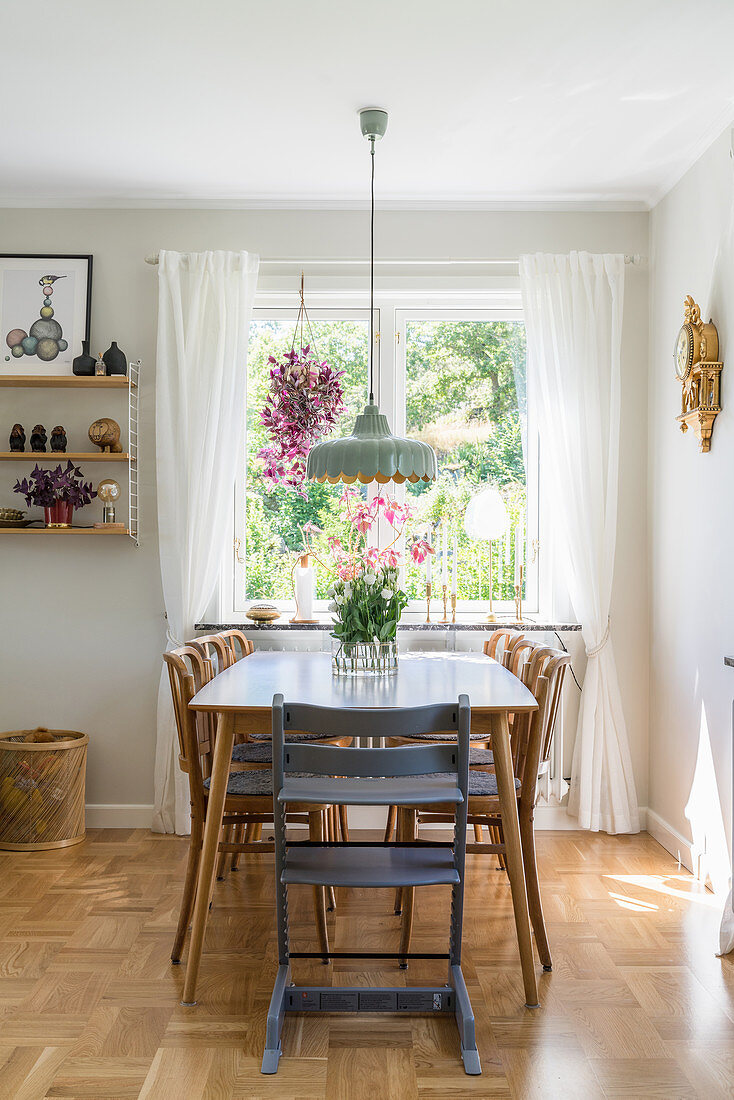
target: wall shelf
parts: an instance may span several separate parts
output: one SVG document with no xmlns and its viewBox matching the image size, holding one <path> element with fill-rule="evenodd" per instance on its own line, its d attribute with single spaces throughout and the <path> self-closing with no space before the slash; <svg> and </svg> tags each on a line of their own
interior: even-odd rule
<svg viewBox="0 0 734 1100">
<path fill-rule="evenodd" d="M 128 372 L 126 376 L 24 375 L 0 375 L 0 388 L 56 388 L 74 391 L 85 389 L 100 392 L 109 390 L 124 391 L 127 395 L 127 450 L 119 453 L 106 453 L 100 450 L 81 452 L 18 452 L 6 451 L 0 452 L 0 462 L 32 463 L 59 465 L 69 460 L 75 463 L 113 463 L 127 466 L 127 516 L 121 516 L 125 523 L 124 529 L 106 530 L 102 528 L 80 527 L 67 529 L 27 528 L 0 528 L 0 534 L 21 534 L 42 532 L 48 534 L 99 534 L 104 535 L 121 534 L 131 538 L 139 546 L 138 445 L 139 378 L 141 361 L 128 362 Z M 2 404 L 7 405 L 11 400 L 9 394 Z M 10 424 L 13 418 L 7 411 L 7 419 Z"/>
<path fill-rule="evenodd" d="M 26 528 L 0 528 L 0 535 L 25 535 L 30 534 L 59 535 L 101 535 L 107 537 L 115 535 L 123 535 L 128 536 L 131 532 L 127 529 L 116 528 L 110 531 L 103 528 L 72 527 L 68 528 L 24 527 Z"/>
<path fill-rule="evenodd" d="M 131 456 L 128 452 L 118 453 L 106 453 L 100 451 L 96 452 L 0 452 L 0 461 L 33 461 L 42 462 L 57 461 L 62 462 L 67 459 L 75 461 L 94 462 L 126 462 L 131 461 Z"/>
<path fill-rule="evenodd" d="M 126 389 L 130 386 L 135 386 L 135 381 L 127 376 L 79 376 L 71 375 L 49 376 L 24 376 L 0 375 L 0 387 L 23 388 L 87 388 L 108 389 L 121 388 Z"/>
</svg>

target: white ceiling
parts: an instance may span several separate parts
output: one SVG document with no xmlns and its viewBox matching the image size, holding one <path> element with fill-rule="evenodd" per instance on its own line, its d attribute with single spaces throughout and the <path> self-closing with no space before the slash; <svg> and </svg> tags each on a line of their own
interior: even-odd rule
<svg viewBox="0 0 734 1100">
<path fill-rule="evenodd" d="M 377 150 L 377 187 L 381 205 L 572 203 L 650 204 L 662 195 L 734 117 L 734 0 L 429 0 L 207 0 L 1 0 L 0 16 L 0 205 L 344 206 L 362 203 L 368 188 L 369 156 L 355 113 L 361 105 L 382 105 L 390 111 L 388 134 Z"/>
</svg>

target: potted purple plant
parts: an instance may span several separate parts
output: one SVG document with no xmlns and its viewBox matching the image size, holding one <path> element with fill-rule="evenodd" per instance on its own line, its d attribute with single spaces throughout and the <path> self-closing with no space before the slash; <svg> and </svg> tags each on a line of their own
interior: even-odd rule
<svg viewBox="0 0 734 1100">
<path fill-rule="evenodd" d="M 17 480 L 13 491 L 23 495 L 27 505 L 43 506 L 46 525 L 53 528 L 70 527 L 74 508 L 80 508 L 90 503 L 97 494 L 92 488 L 92 483 L 84 482 L 81 470 L 69 460 L 65 469 L 60 465 L 53 470 L 48 470 L 35 466 L 29 479 Z"/>
<path fill-rule="evenodd" d="M 316 359 L 309 344 L 297 351 L 293 348 L 279 359 L 270 355 L 270 386 L 265 406 L 260 415 L 261 423 L 267 428 L 269 443 L 257 453 L 264 465 L 261 476 L 269 486 L 283 485 L 304 495 L 304 484 L 308 451 L 314 442 L 331 432 L 344 407 L 341 379 L 344 373 Z"/>
</svg>

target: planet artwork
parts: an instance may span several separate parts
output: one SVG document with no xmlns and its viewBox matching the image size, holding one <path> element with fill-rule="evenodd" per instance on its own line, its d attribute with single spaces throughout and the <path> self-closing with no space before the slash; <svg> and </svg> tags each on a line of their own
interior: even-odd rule
<svg viewBox="0 0 734 1100">
<path fill-rule="evenodd" d="M 38 284 L 41 289 L 42 303 L 39 310 L 39 318 L 32 323 L 27 331 L 20 328 L 12 328 L 6 335 L 5 342 L 14 358 L 20 358 L 24 355 L 35 356 L 46 362 L 51 361 L 68 348 L 68 343 L 63 337 L 62 325 L 54 319 L 54 309 L 52 305 L 53 283 L 68 276 L 48 274 L 41 277 Z"/>
</svg>

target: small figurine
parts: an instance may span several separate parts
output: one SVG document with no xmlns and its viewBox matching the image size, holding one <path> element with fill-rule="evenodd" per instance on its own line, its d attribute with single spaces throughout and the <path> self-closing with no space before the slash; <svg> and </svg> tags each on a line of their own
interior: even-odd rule
<svg viewBox="0 0 734 1100">
<path fill-rule="evenodd" d="M 98 353 L 98 358 L 95 364 L 95 375 L 99 377 L 100 376 L 105 376 L 106 372 L 106 365 L 102 357 L 102 353 Z"/>
<path fill-rule="evenodd" d="M 9 446 L 11 452 L 24 452 L 26 440 L 26 436 L 22 425 L 18 423 L 14 424 L 9 437 Z"/>
<path fill-rule="evenodd" d="M 31 451 L 45 453 L 46 451 L 47 435 L 43 425 L 37 424 L 33 429 L 30 439 L 30 443 Z"/>
<path fill-rule="evenodd" d="M 67 448 L 67 437 L 63 426 L 60 425 L 53 428 L 51 433 L 50 444 L 51 451 L 65 453 Z"/>
<path fill-rule="evenodd" d="M 100 418 L 91 425 L 88 432 L 90 440 L 104 452 L 111 453 L 119 453 L 123 450 L 119 442 L 120 436 L 120 425 L 111 418 Z"/>
</svg>

